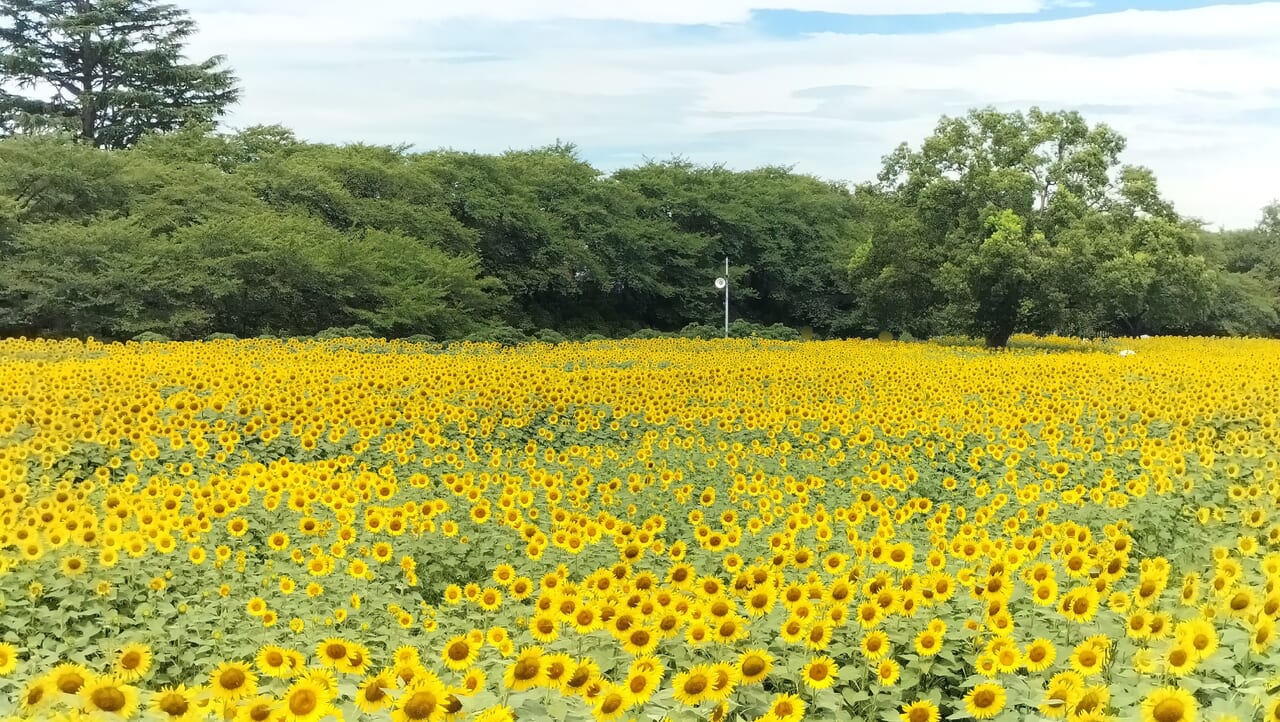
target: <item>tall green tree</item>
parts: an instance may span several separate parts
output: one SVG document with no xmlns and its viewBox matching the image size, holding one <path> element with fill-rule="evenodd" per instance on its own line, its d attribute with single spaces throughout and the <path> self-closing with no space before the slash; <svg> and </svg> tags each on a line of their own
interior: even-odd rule
<svg viewBox="0 0 1280 722">
<path fill-rule="evenodd" d="M 185 9 L 152 0 L 4 0 L 0 2 L 0 88 L 11 87 L 13 92 L 0 89 L 0 131 L 8 134 L 53 129 L 69 130 L 99 148 L 121 148 L 133 145 L 148 131 L 170 131 L 189 123 L 208 122 L 222 115 L 239 95 L 236 79 L 219 55 L 192 64 L 184 59 L 185 42 L 197 28 Z"/>
<path fill-rule="evenodd" d="M 862 296 L 864 325 L 922 334 L 965 332 L 981 335 L 990 347 L 1004 346 L 1015 331 L 1075 333 L 1118 332 L 1187 332 L 1203 328 L 1215 283 L 1212 266 L 1195 251 L 1196 226 L 1180 218 L 1160 193 L 1151 170 L 1119 164 L 1126 140 L 1106 125 L 1091 125 L 1077 112 L 1000 112 L 988 107 L 957 118 L 945 117 L 918 148 L 902 145 L 886 159 L 877 183 L 860 189 L 866 237 L 852 255 L 850 270 Z"/>
</svg>

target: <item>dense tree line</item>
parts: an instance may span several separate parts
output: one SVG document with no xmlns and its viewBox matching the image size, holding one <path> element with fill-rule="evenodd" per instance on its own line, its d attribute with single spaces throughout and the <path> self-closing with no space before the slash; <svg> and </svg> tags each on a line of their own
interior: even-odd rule
<svg viewBox="0 0 1280 722">
<path fill-rule="evenodd" d="M 149 332 L 186 340 L 216 333 L 298 335 L 360 324 L 380 335 L 449 338 L 550 330 L 572 337 L 719 323 L 722 301 L 712 285 L 726 256 L 732 259 L 733 316 L 753 322 L 812 328 L 819 336 L 972 333 L 998 346 L 1014 331 L 1073 333 L 1276 333 L 1280 282 L 1280 207 L 1271 206 L 1255 230 L 1208 233 L 1176 214 L 1147 170 L 1115 166 L 1124 141 L 1103 126 L 1089 126 L 1075 114 L 1002 114 L 986 110 L 942 121 L 936 133 L 915 150 L 904 146 L 888 156 L 879 180 L 854 188 L 771 167 L 742 172 L 672 160 L 602 174 L 565 145 L 495 155 L 306 143 L 278 126 L 221 135 L 205 127 L 151 134 L 127 150 L 102 150 L 62 134 L 15 136 L 0 143 L 0 334 L 127 338 Z"/>
</svg>

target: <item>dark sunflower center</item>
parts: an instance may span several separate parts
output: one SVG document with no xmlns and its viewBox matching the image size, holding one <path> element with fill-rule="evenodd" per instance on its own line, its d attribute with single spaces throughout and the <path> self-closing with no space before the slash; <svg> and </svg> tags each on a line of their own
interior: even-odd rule
<svg viewBox="0 0 1280 722">
<path fill-rule="evenodd" d="M 114 687 L 105 687 L 94 690 L 90 697 L 93 704 L 96 708 L 106 712 L 117 712 L 124 708 L 127 701 L 125 695 L 118 689 Z"/>
</svg>

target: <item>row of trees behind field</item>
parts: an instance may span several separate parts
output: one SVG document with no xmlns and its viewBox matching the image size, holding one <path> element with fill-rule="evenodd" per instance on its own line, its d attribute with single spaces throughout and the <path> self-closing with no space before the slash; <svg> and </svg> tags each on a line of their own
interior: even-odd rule
<svg viewBox="0 0 1280 722">
<path fill-rule="evenodd" d="M 103 150 L 60 135 L 10 137 L 0 148 L 0 334 L 129 338 L 148 332 L 185 340 L 215 333 L 297 335 L 359 325 L 380 335 L 449 338 L 491 334 L 507 337 L 548 329 L 570 337 L 720 324 L 722 299 L 711 284 L 729 256 L 733 318 L 813 330 L 820 336 L 972 334 L 999 345 L 1013 331 L 1095 334 L 1184 333 L 1275 334 L 1280 328 L 1280 206 L 1269 206 L 1255 229 L 1210 233 L 1177 214 L 1146 169 L 1117 166 L 1121 138 L 1070 113 L 1003 114 L 985 110 L 943 121 L 923 146 L 895 150 L 878 179 L 853 188 L 776 168 L 738 171 L 671 160 L 601 174 L 566 144 L 496 155 L 305 143 L 283 128 L 258 128 L 222 135 L 201 127 L 148 136 L 127 150 Z"/>
<path fill-rule="evenodd" d="M 1122 164 L 1125 138 L 1072 112 L 975 110 L 962 117 L 944 117 L 925 141 L 892 150 L 877 177 L 860 184 L 833 183 L 776 166 L 742 171 L 673 159 L 602 174 L 567 143 L 490 155 L 455 151 L 309 143 L 280 126 L 219 133 L 214 123 L 238 98 L 237 80 L 220 57 L 189 63 L 182 51 L 195 26 L 183 9 L 149 0 L 28 0 L 0 5 L 0 335 L 203 338 L 212 335 L 308 335 L 337 328 L 397 337 L 520 339 L 529 333 L 551 338 L 696 330 L 700 334 L 719 324 L 722 300 L 712 283 L 729 257 L 733 316 L 741 322 L 810 330 L 821 336 L 970 334 L 1000 347 L 1014 331 L 1069 334 L 1277 334 L 1280 330 L 1280 204 L 1263 209 L 1256 229 L 1209 232 L 1162 197 L 1151 170 Z"/>
</svg>

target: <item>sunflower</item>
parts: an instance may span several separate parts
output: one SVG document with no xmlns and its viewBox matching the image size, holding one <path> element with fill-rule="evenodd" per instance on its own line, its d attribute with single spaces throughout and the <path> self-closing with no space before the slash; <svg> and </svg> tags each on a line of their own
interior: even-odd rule
<svg viewBox="0 0 1280 722">
<path fill-rule="evenodd" d="M 769 652 L 763 649 L 756 648 L 746 650 L 738 658 L 738 670 L 742 684 L 751 685 L 762 683 L 772 669 L 774 658 Z"/>
<path fill-rule="evenodd" d="M 504 676 L 504 686 L 514 692 L 519 692 L 538 686 L 543 682 L 545 675 L 542 665 L 544 651 L 542 647 L 534 646 L 522 649 L 517 657 L 506 669 Z"/>
<path fill-rule="evenodd" d="M 425 671 L 415 679 L 413 683 L 398 698 L 392 718 L 395 722 L 412 722 L 420 720 L 428 720 L 432 722 L 439 722 L 448 712 L 448 691 L 442 681 L 433 672 Z"/>
<path fill-rule="evenodd" d="M 627 696 L 622 688 L 616 685 L 608 684 L 602 688 L 600 692 L 594 699 L 592 714 L 598 722 L 612 722 L 621 718 L 628 708 L 627 703 Z"/>
<path fill-rule="evenodd" d="M 194 692 L 182 685 L 164 687 L 151 695 L 149 707 L 155 715 L 168 722 L 191 722 L 203 715 L 204 711 L 197 701 Z"/>
<path fill-rule="evenodd" d="M 330 637 L 323 640 L 316 647 L 315 655 L 323 666 L 337 669 L 341 664 L 345 664 L 349 656 L 351 643 L 339 638 Z"/>
<path fill-rule="evenodd" d="M 86 711 L 93 715 L 97 713 L 106 713 L 127 719 L 137 711 L 139 704 L 139 695 L 137 689 L 124 683 L 121 679 L 115 676 L 102 676 L 87 680 L 78 692 Z"/>
<path fill-rule="evenodd" d="M 18 649 L 9 643 L 0 643 L 0 676 L 6 676 L 12 673 L 16 668 L 18 664 Z"/>
<path fill-rule="evenodd" d="M 481 691 L 485 686 L 487 678 L 485 672 L 478 667 L 473 667 L 466 672 L 461 681 L 459 687 L 461 692 L 465 695 L 472 695 Z M 577 667 L 570 668 L 566 674 L 566 679 L 571 672 Z"/>
<path fill-rule="evenodd" d="M 587 606 L 583 606 L 575 610 L 569 619 L 578 635 L 585 635 L 600 628 L 601 624 L 597 612 L 593 607 Z"/>
<path fill-rule="evenodd" d="M 697 706 L 707 699 L 707 694 L 712 682 L 710 665 L 700 664 L 676 675 L 672 683 L 674 697 L 678 702 L 691 707 Z"/>
<path fill-rule="evenodd" d="M 1184 642 L 1179 641 L 1171 645 L 1164 656 L 1164 668 L 1167 673 L 1175 677 L 1181 677 L 1191 672 L 1196 665 L 1198 657 L 1196 651 Z"/>
<path fill-rule="evenodd" d="M 255 658 L 255 664 L 261 673 L 270 677 L 286 679 L 292 677 L 295 669 L 288 650 L 275 645 L 264 645 L 259 651 Z"/>
<path fill-rule="evenodd" d="M 937 706 L 931 702 L 926 700 L 919 700 L 908 704 L 904 704 L 901 709 L 900 718 L 901 722 L 939 722 L 940 718 L 940 712 Z"/>
<path fill-rule="evenodd" d="M 237 661 L 223 663 L 214 669 L 210 676 L 209 689 L 216 698 L 228 702 L 234 702 L 255 695 L 257 687 L 257 678 L 248 665 Z"/>
<path fill-rule="evenodd" d="M 882 622 L 885 615 L 879 606 L 873 601 L 864 601 L 858 607 L 856 614 L 856 618 L 861 626 L 865 629 L 873 629 Z"/>
<path fill-rule="evenodd" d="M 889 687 L 895 685 L 899 680 L 901 673 L 901 666 L 893 659 L 887 658 L 880 661 L 876 668 L 877 680 L 878 684 L 885 687 Z"/>
<path fill-rule="evenodd" d="M 266 601 L 262 597 L 256 596 L 248 601 L 246 605 L 246 612 L 252 616 L 260 617 L 267 609 Z"/>
<path fill-rule="evenodd" d="M 793 694 L 780 693 L 773 698 L 769 706 L 769 716 L 778 722 L 798 722 L 804 717 L 805 703 L 801 698 Z"/>
<path fill-rule="evenodd" d="M 515 717 L 514 711 L 509 707 L 501 705 L 489 707 L 474 718 L 474 722 L 515 722 Z"/>
<path fill-rule="evenodd" d="M 66 694 L 76 694 L 92 675 L 86 667 L 73 663 L 64 663 L 57 666 L 49 673 L 49 677 L 57 691 Z"/>
<path fill-rule="evenodd" d="M 1086 640 L 1077 646 L 1069 660 L 1072 669 L 1085 678 L 1101 672 L 1106 660 L 1106 654 L 1095 645 Z"/>
<path fill-rule="evenodd" d="M 1044 716 L 1057 718 L 1065 717 L 1080 696 L 1082 691 L 1078 678 L 1064 678 L 1059 675 L 1050 681 L 1045 693 L 1044 701 L 1039 705 L 1039 710 Z"/>
<path fill-rule="evenodd" d="M 749 638 L 750 632 L 737 614 L 732 614 L 718 622 L 712 631 L 712 639 L 720 644 L 733 644 L 737 640 Z M 815 630 L 823 633 L 827 640 L 831 639 L 831 630 L 828 626 L 825 630 Z M 653 652 L 653 648 L 644 653 Z"/>
<path fill-rule="evenodd" d="M 591 684 L 601 679 L 601 672 L 597 663 L 591 657 L 582 657 L 577 661 L 574 669 L 565 680 L 564 687 L 567 693 L 585 694 Z"/>
<path fill-rule="evenodd" d="M 1006 674 L 1012 674 L 1017 672 L 1023 665 L 1022 656 L 1015 644 L 1011 643 L 1000 648 L 994 652 L 997 670 L 998 672 Z"/>
<path fill-rule="evenodd" d="M 917 653 L 921 656 L 932 656 L 937 654 L 942 648 L 942 636 L 931 629 L 926 628 L 917 635 L 914 642 L 914 646 Z"/>
<path fill-rule="evenodd" d="M 262 695 L 242 702 L 236 711 L 234 722 L 268 722 L 275 715 L 276 707 L 276 701 L 270 696 Z"/>
<path fill-rule="evenodd" d="M 479 653 L 478 647 L 472 645 L 467 636 L 461 635 L 452 638 L 447 641 L 441 653 L 441 658 L 448 668 L 458 671 L 465 670 L 474 663 Z"/>
<path fill-rule="evenodd" d="M 1251 631 L 1249 637 L 1250 649 L 1254 654 L 1265 656 L 1273 645 L 1277 637 L 1275 620 L 1265 616 L 1259 616 Z"/>
<path fill-rule="evenodd" d="M 77 577 L 85 573 L 88 569 L 88 565 L 84 557 L 77 554 L 71 554 L 62 559 L 60 565 L 60 569 L 65 576 L 72 577 Z"/>
<path fill-rule="evenodd" d="M 1197 703 L 1189 692 L 1175 687 L 1163 687 L 1150 692 L 1142 702 L 1141 709 L 1143 722 L 1194 722 L 1197 717 Z"/>
<path fill-rule="evenodd" d="M 663 675 L 663 670 L 661 666 L 647 663 L 648 658 L 642 658 L 633 662 L 629 670 L 625 681 L 619 685 L 627 696 L 627 704 L 628 708 L 642 704 L 650 698 L 660 685 Z"/>
<path fill-rule="evenodd" d="M 722 702 L 729 699 L 740 680 L 739 670 L 736 665 L 726 662 L 718 662 L 711 665 L 712 685 L 708 696 L 709 700 L 716 702 Z"/>
<path fill-rule="evenodd" d="M 543 663 L 544 677 L 543 686 L 557 690 L 562 690 L 569 675 L 577 666 L 569 655 L 562 653 L 545 656 Z"/>
<path fill-rule="evenodd" d="M 1096 616 L 1100 603 L 1100 597 L 1096 590 L 1091 587 L 1087 586 L 1075 589 L 1061 597 L 1058 604 L 1059 612 L 1069 621 L 1082 624 L 1090 621 Z"/>
<path fill-rule="evenodd" d="M 792 616 L 785 620 L 780 631 L 780 636 L 782 640 L 789 644 L 799 644 L 805 639 L 806 625 L 803 619 Z M 691 631 L 694 626 L 700 625 L 705 626 L 703 622 L 696 622 L 690 626 Z"/>
<path fill-rule="evenodd" d="M 396 688 L 398 680 L 391 669 L 386 669 L 377 674 L 366 677 L 359 685 L 354 695 L 354 701 L 357 707 L 364 713 L 375 713 L 390 706 L 393 702 L 393 697 L 387 692 Z"/>
<path fill-rule="evenodd" d="M 395 665 L 400 665 L 419 664 L 421 660 L 417 648 L 405 645 L 397 648 L 393 654 L 393 660 Z"/>
<path fill-rule="evenodd" d="M 1003 709 L 1007 700 L 1006 690 L 1001 685 L 994 683 L 982 683 L 975 686 L 964 698 L 966 709 L 970 715 L 977 719 L 988 719 L 993 717 Z"/>
<path fill-rule="evenodd" d="M 58 693 L 57 688 L 52 679 L 48 677 L 38 677 L 27 682 L 18 698 L 22 712 L 30 718 L 38 711 L 42 709 L 52 701 Z"/>
<path fill-rule="evenodd" d="M 330 702 L 333 694 L 322 685 L 307 676 L 295 681 L 284 694 L 279 705 L 279 711 L 284 722 L 316 722 L 330 713 L 332 709 Z"/>
<path fill-rule="evenodd" d="M 116 673 L 125 681 L 131 682 L 143 678 L 151 668 L 153 657 L 151 649 L 148 645 L 137 643 L 129 643 L 119 650 L 115 660 Z"/>
<path fill-rule="evenodd" d="M 881 660 L 891 652 L 891 645 L 887 634 L 880 630 L 873 630 L 865 635 L 861 643 L 861 651 L 863 655 L 868 661 L 875 662 Z"/>
<path fill-rule="evenodd" d="M 833 627 L 820 621 L 811 625 L 804 635 L 804 643 L 807 648 L 814 651 L 822 651 L 828 646 L 833 636 Z"/>
<path fill-rule="evenodd" d="M 490 587 L 486 587 L 478 596 L 476 602 L 485 612 L 493 612 L 500 608 L 502 603 L 502 592 L 498 588 Z"/>
<path fill-rule="evenodd" d="M 1175 632 L 1175 637 L 1194 651 L 1198 660 L 1205 660 L 1217 650 L 1219 643 L 1217 632 L 1212 622 L 1202 619 L 1195 619 L 1179 624 Z"/>
<path fill-rule="evenodd" d="M 834 682 L 839 670 L 838 666 L 830 656 L 820 656 L 812 659 L 802 670 L 802 678 L 805 685 L 812 689 L 824 689 L 830 687 Z"/>
<path fill-rule="evenodd" d="M 1102 714 L 1108 705 L 1110 698 L 1110 692 L 1107 686 L 1100 684 L 1087 687 L 1081 692 L 1074 706 L 1073 719 L 1077 722 L 1083 716 L 1094 714 Z"/>
<path fill-rule="evenodd" d="M 1049 668 L 1054 662 L 1056 658 L 1056 649 L 1051 641 L 1043 638 L 1037 638 L 1029 644 L 1023 657 L 1024 665 L 1028 672 L 1037 673 Z"/>
</svg>

